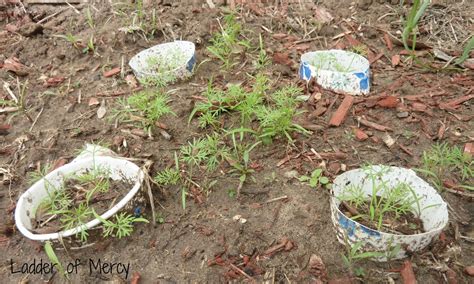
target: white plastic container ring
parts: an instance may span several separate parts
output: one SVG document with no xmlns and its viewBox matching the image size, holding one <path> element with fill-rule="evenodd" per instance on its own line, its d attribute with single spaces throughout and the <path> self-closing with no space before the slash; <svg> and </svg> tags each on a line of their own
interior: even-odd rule
<svg viewBox="0 0 474 284">
<path fill-rule="evenodd" d="M 177 67 L 173 70 L 166 71 L 178 79 L 182 79 L 191 76 L 193 72 L 196 63 L 195 44 L 188 41 L 175 41 L 157 45 L 142 51 L 137 54 L 129 61 L 129 65 L 138 79 L 144 79 L 148 77 L 160 76 L 160 74 L 150 70 L 149 62 L 150 58 L 155 58 L 159 61 L 163 61 L 164 65 L 166 60 L 170 60 L 174 53 L 179 55 L 179 62 L 177 62 Z"/>
<path fill-rule="evenodd" d="M 72 163 L 67 164 L 53 171 L 37 182 L 21 195 L 17 203 L 15 214 L 15 222 L 17 227 L 22 234 L 29 239 L 42 241 L 58 239 L 60 237 L 67 237 L 75 234 L 81 231 L 84 227 L 79 227 L 55 233 L 43 234 L 32 233 L 33 225 L 31 221 L 34 218 L 36 210 L 40 204 L 48 195 L 45 185 L 45 181 L 59 189 L 65 175 L 73 173 L 80 173 L 92 168 L 95 166 L 105 168 L 110 170 L 111 178 L 115 180 L 121 180 L 125 178 L 128 181 L 134 183 L 129 192 L 117 203 L 110 209 L 101 215 L 102 219 L 107 219 L 115 214 L 129 202 L 139 190 L 144 179 L 144 173 L 138 166 L 126 160 L 104 156 L 96 156 L 77 160 Z M 86 223 L 85 228 L 89 229 L 100 224 L 102 222 L 96 218 Z"/>
<path fill-rule="evenodd" d="M 334 50 L 315 51 L 306 53 L 301 56 L 299 75 L 301 79 L 308 81 L 314 78 L 319 85 L 324 88 L 333 91 L 337 93 L 355 95 L 368 94 L 370 91 L 370 65 L 368 60 L 364 57 L 355 53 L 342 50 Z"/>
<path fill-rule="evenodd" d="M 394 186 L 399 183 L 403 182 L 409 184 L 418 197 L 422 197 L 419 201 L 419 205 L 421 209 L 421 213 L 418 217 L 422 220 L 425 232 L 411 235 L 402 235 L 387 233 L 369 228 L 347 217 L 344 213 L 339 210 L 340 201 L 338 198 L 350 184 L 362 186 L 363 191 L 368 198 L 371 194 L 372 190 L 371 179 L 366 179 L 367 176 L 363 169 L 357 169 L 346 172 L 338 176 L 334 181 L 332 189 L 333 195 L 330 202 L 332 222 L 336 229 L 337 238 L 340 243 L 345 244 L 346 238 L 350 246 L 362 241 L 362 249 L 367 252 L 380 252 L 388 254 L 393 251 L 398 244 L 401 249 L 394 255 L 390 255 L 392 260 L 407 257 L 407 251 L 414 252 L 421 250 L 427 246 L 434 238 L 438 237 L 448 222 L 448 214 L 447 205 L 435 189 L 419 177 L 413 170 L 396 167 L 389 167 L 389 170 L 380 178 L 387 182 L 389 186 Z M 379 261 L 385 261 L 389 260 L 387 256 L 375 258 Z M 380 166 L 373 166 L 374 171 L 382 168 Z M 416 208 L 412 209 L 416 212 Z"/>
</svg>

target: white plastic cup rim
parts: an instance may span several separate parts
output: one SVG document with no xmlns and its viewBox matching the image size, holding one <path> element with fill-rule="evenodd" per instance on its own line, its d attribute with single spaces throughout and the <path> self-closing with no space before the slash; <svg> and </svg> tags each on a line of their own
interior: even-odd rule
<svg viewBox="0 0 474 284">
<path fill-rule="evenodd" d="M 111 208 L 100 216 L 104 219 L 107 219 L 114 215 L 130 201 L 138 191 L 144 178 L 144 173 L 138 166 L 126 160 L 105 156 L 98 156 L 77 160 L 73 163 L 67 164 L 51 172 L 42 179 L 35 183 L 25 192 L 21 195 L 17 203 L 15 211 L 15 223 L 20 232 L 26 237 L 32 240 L 44 241 L 57 239 L 61 237 L 67 237 L 75 234 L 84 229 L 90 229 L 100 224 L 101 220 L 93 219 L 84 225 L 71 229 L 54 233 L 38 234 L 31 232 L 32 225 L 30 221 L 33 217 L 35 211 L 47 193 L 44 185 L 45 179 L 52 183 L 58 180 L 62 180 L 64 174 L 75 172 L 91 168 L 94 164 L 100 166 L 109 166 L 112 173 L 112 178 L 116 174 L 117 179 L 120 179 L 119 171 L 130 179 L 134 179 L 135 183 L 128 193 L 117 203 Z"/>
<path fill-rule="evenodd" d="M 418 196 L 422 198 L 419 202 L 420 208 L 423 208 L 419 217 L 423 221 L 425 232 L 408 235 L 397 234 L 385 232 L 370 228 L 346 216 L 339 208 L 340 202 L 337 197 L 341 194 L 349 181 L 363 186 L 363 190 L 366 195 L 370 197 L 370 185 L 365 185 L 364 178 L 365 174 L 359 169 L 351 170 L 340 175 L 334 180 L 330 204 L 332 221 L 338 232 L 347 235 L 351 244 L 360 241 L 366 244 L 370 244 L 371 249 L 368 251 L 388 251 L 393 245 L 400 244 L 406 244 L 410 250 L 417 251 L 425 247 L 435 237 L 439 235 L 449 221 L 448 214 L 447 205 L 435 189 L 409 169 L 395 167 L 391 167 L 384 180 L 390 183 L 394 182 L 403 181 L 409 183 Z M 406 256 L 406 250 L 403 247 L 393 259 L 399 259 Z M 378 257 L 377 261 L 386 261 L 387 257 Z M 339 235 L 338 240 L 342 242 Z M 381 166 L 372 166 L 375 168 Z M 437 205 L 432 207 L 429 205 Z"/>
<path fill-rule="evenodd" d="M 184 68 L 186 69 L 186 66 L 191 59 L 195 56 L 195 43 L 188 41 L 174 41 L 172 42 L 162 43 L 141 51 L 131 58 L 129 62 L 129 65 L 137 76 L 137 77 L 144 76 L 150 76 L 163 75 L 168 74 L 175 73 Z M 192 50 L 183 65 L 179 66 L 174 69 L 159 73 L 153 72 L 144 71 L 140 66 L 139 61 L 141 56 L 147 56 L 148 53 L 154 50 L 158 50 L 170 45 L 175 45 L 179 48 L 181 46 L 188 46 Z"/>
</svg>

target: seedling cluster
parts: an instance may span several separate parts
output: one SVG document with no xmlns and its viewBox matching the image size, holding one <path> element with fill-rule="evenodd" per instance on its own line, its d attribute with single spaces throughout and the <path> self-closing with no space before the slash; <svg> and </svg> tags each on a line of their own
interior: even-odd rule
<svg viewBox="0 0 474 284">
<path fill-rule="evenodd" d="M 406 226 L 410 229 L 415 230 L 422 230 L 421 221 L 414 221 L 414 219 L 420 217 L 422 210 L 429 207 L 420 208 L 420 197 L 416 194 L 411 185 L 405 182 L 398 182 L 392 185 L 388 181 L 384 179 L 384 175 L 389 171 L 389 167 L 384 167 L 376 168 L 372 166 L 365 166 L 364 171 L 366 175 L 366 179 L 369 183 L 371 188 L 371 192 L 369 196 L 365 194 L 361 184 L 351 184 L 346 187 L 343 192 L 338 198 L 342 203 L 341 208 L 345 207 L 350 213 L 351 219 L 360 221 L 368 226 L 378 230 L 393 232 L 397 232 Z M 403 216 L 405 221 L 413 221 L 407 224 L 404 224 L 399 222 Z"/>
<path fill-rule="evenodd" d="M 155 124 L 165 115 L 174 114 L 169 105 L 170 100 L 168 96 L 160 91 L 148 89 L 136 93 L 125 99 L 119 99 L 119 108 L 112 111 L 111 119 L 123 123 L 130 123 L 141 126 L 146 132 L 150 133 Z"/>
<path fill-rule="evenodd" d="M 242 29 L 241 25 L 237 22 L 233 14 L 229 14 L 224 17 L 224 22 L 223 26 L 218 20 L 220 32 L 214 34 L 211 40 L 212 46 L 209 46 L 207 49 L 211 54 L 223 62 L 225 68 L 231 68 L 234 64 L 231 59 L 232 54 L 239 53 L 241 48 L 250 48 L 250 43 L 246 40 L 241 40 L 242 34 L 241 36 Z M 262 58 L 260 59 L 264 59 L 264 55 L 262 53 Z"/>
<path fill-rule="evenodd" d="M 145 219 L 125 212 L 123 212 L 115 216 L 115 222 L 101 218 L 99 215 L 103 213 L 110 208 L 110 199 L 115 200 L 126 193 L 129 188 L 129 183 L 122 181 L 114 181 L 111 177 L 110 172 L 105 168 L 99 167 L 94 165 L 91 169 L 82 172 L 66 175 L 59 186 L 54 185 L 45 178 L 45 187 L 48 195 L 40 204 L 35 212 L 36 229 L 40 231 L 49 227 L 52 231 L 69 230 L 78 227 L 79 229 L 76 233 L 76 237 L 79 237 L 82 242 L 86 243 L 89 236 L 88 230 L 85 225 L 90 221 L 96 218 L 102 222 L 103 228 L 103 237 L 107 237 L 111 236 L 121 238 L 128 236 L 133 232 L 133 223 L 138 222 L 149 222 Z M 30 176 L 33 178 L 41 177 L 45 171 L 42 171 L 36 175 Z M 123 182 L 122 189 L 119 185 Z"/>
<path fill-rule="evenodd" d="M 468 183 L 474 179 L 474 159 L 468 154 L 463 152 L 462 148 L 455 146 L 451 146 L 445 143 L 433 145 L 429 150 L 423 152 L 422 159 L 422 167 L 416 170 L 423 174 L 424 174 L 429 181 L 440 191 L 444 189 L 444 182 L 450 179 L 458 183 L 460 188 L 468 190 L 474 191 L 474 186 Z"/>
</svg>

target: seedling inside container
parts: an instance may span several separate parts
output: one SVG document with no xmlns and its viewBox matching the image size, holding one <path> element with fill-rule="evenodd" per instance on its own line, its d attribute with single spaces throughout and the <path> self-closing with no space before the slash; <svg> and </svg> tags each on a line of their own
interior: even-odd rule
<svg viewBox="0 0 474 284">
<path fill-rule="evenodd" d="M 159 54 L 151 56 L 146 59 L 146 67 L 144 71 L 147 75 L 139 80 L 144 86 L 152 86 L 163 87 L 167 85 L 176 81 L 177 77 L 174 72 L 180 67 L 186 64 L 188 59 L 182 51 L 178 49 L 179 50 L 174 50 L 165 54 Z"/>
<path fill-rule="evenodd" d="M 399 182 L 392 184 L 382 178 L 388 170 L 388 166 L 377 169 L 371 166 L 365 166 L 364 170 L 366 174 L 366 179 L 371 188 L 371 193 L 368 197 L 363 190 L 362 185 L 348 185 L 344 191 L 338 198 L 341 202 L 340 209 L 350 218 L 359 222 L 370 228 L 385 232 L 401 234 L 414 234 L 418 232 L 423 232 L 423 225 L 419 216 L 423 210 L 434 205 L 432 205 L 421 209 L 419 201 L 420 197 L 415 192 L 409 183 Z"/>
<path fill-rule="evenodd" d="M 117 199 L 126 195 L 133 185 L 125 179 L 119 180 L 113 180 L 109 169 L 98 167 L 94 164 L 93 168 L 80 172 L 64 176 L 60 185 L 55 186 L 46 179 L 44 184 L 48 196 L 43 200 L 35 211 L 33 224 L 36 224 L 33 230 L 38 233 L 48 233 L 77 228 L 76 235 L 83 243 L 87 242 L 89 235 L 86 224 L 91 221 L 99 215 L 109 210 L 114 204 Z M 116 222 L 108 221 L 98 218 L 103 222 L 104 228 L 104 238 L 112 235 L 120 238 L 129 235 L 133 229 L 131 223 L 138 222 L 148 222 L 143 218 L 137 218 L 128 213 L 124 212 L 115 217 Z"/>
</svg>

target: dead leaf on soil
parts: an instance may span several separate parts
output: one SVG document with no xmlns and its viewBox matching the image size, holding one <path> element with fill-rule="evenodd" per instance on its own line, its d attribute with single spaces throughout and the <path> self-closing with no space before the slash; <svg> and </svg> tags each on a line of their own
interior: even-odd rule
<svg viewBox="0 0 474 284">
<path fill-rule="evenodd" d="M 289 57 L 288 53 L 283 53 L 275 52 L 273 55 L 273 62 L 279 64 L 290 66 L 292 65 L 292 61 L 289 58 Z"/>
<path fill-rule="evenodd" d="M 474 156 L 474 143 L 466 143 L 464 149 L 464 153 L 469 155 Z"/>
<path fill-rule="evenodd" d="M 382 99 L 379 101 L 377 103 L 378 106 L 386 108 L 393 108 L 397 107 L 398 103 L 398 98 L 395 96 L 387 96 L 386 98 Z"/>
<path fill-rule="evenodd" d="M 334 18 L 329 12 L 329 11 L 322 7 L 315 7 L 315 12 L 314 14 L 316 21 L 322 24 L 326 24 L 331 22 Z"/>
<path fill-rule="evenodd" d="M 413 270 L 412 264 L 409 260 L 405 260 L 402 268 L 401 269 L 400 273 L 404 284 L 415 284 L 417 283 L 414 271 Z"/>
<path fill-rule="evenodd" d="M 121 68 L 119 67 L 115 67 L 117 68 L 114 68 L 110 70 L 103 73 L 103 76 L 107 78 L 110 77 L 114 76 L 120 73 L 121 72 Z"/>
<path fill-rule="evenodd" d="M 393 43 L 389 35 L 387 34 L 389 33 L 384 33 L 384 41 L 389 51 L 393 50 Z"/>
<path fill-rule="evenodd" d="M 474 266 L 469 266 L 467 267 L 466 267 L 464 271 L 466 271 L 464 272 L 470 276 L 474 276 Z"/>
<path fill-rule="evenodd" d="M 400 63 L 400 56 L 399 54 L 395 54 L 394 56 L 393 54 L 391 61 L 393 62 L 391 62 L 393 67 L 398 66 Z"/>
<path fill-rule="evenodd" d="M 138 284 L 139 282 L 140 277 L 141 277 L 139 273 L 138 272 L 134 272 L 130 282 L 132 284 Z"/>
<path fill-rule="evenodd" d="M 101 106 L 98 108 L 97 113 L 97 117 L 100 119 L 102 119 L 105 115 L 107 111 L 105 105 L 105 100 L 102 100 Z"/>
<path fill-rule="evenodd" d="M 89 99 L 88 106 L 95 106 L 100 104 L 99 100 L 96 98 L 93 97 Z"/>
<path fill-rule="evenodd" d="M 325 266 L 325 265 L 320 257 L 314 254 L 312 254 L 309 261 L 309 273 L 312 275 L 325 282 L 327 281 L 327 270 Z"/>
<path fill-rule="evenodd" d="M 65 77 L 50 77 L 52 78 L 48 78 L 43 85 L 45 87 L 51 87 L 56 86 L 62 83 L 65 79 Z"/>
<path fill-rule="evenodd" d="M 19 76 L 25 76 L 29 74 L 29 68 L 20 62 L 18 58 L 14 57 L 4 60 L 3 69 L 10 71 L 18 75 Z"/>
<path fill-rule="evenodd" d="M 132 88 L 134 89 L 138 87 L 138 83 L 135 77 L 135 76 L 130 74 L 131 75 L 127 75 L 125 78 L 126 83 Z"/>
</svg>

